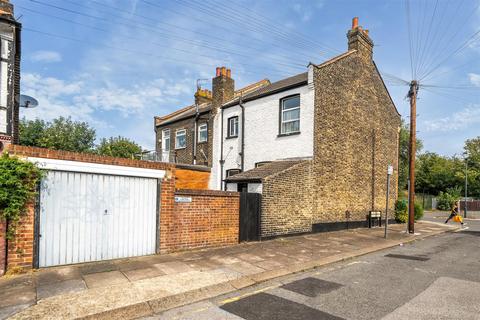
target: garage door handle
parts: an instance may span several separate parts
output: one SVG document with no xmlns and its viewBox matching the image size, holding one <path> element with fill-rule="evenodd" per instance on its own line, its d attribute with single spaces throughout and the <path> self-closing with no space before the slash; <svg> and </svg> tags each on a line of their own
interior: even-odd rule
<svg viewBox="0 0 480 320">
<path fill-rule="evenodd" d="M 108 212 L 108 211 L 106 208 L 104 211 L 104 215 L 109 215 Z"/>
</svg>

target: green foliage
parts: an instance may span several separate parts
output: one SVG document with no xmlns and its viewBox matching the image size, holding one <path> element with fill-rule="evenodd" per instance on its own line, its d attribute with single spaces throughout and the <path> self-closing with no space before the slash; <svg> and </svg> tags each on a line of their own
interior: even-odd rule
<svg viewBox="0 0 480 320">
<path fill-rule="evenodd" d="M 406 200 L 398 200 L 395 205 L 395 220 L 400 223 L 406 223 L 408 220 L 408 212 L 407 214 L 408 208 L 408 204 Z"/>
<path fill-rule="evenodd" d="M 445 191 L 449 188 L 456 185 L 461 185 L 462 181 L 458 179 L 457 174 L 456 176 L 457 171 L 462 169 L 457 160 L 441 156 L 435 153 L 428 152 L 418 156 L 416 168 L 416 190 L 426 193 L 433 194 L 437 194 L 441 191 Z"/>
<path fill-rule="evenodd" d="M 87 122 L 81 122 L 73 121 L 69 118 L 60 117 L 50 122 L 45 122 L 41 120 L 30 120 L 22 119 L 20 122 L 20 144 L 23 145 L 77 152 L 92 152 L 96 136 L 94 129 L 89 126 Z"/>
<path fill-rule="evenodd" d="M 458 188 L 449 188 L 446 192 L 440 191 L 439 195 L 437 197 L 437 209 L 445 211 L 447 211 L 451 210 L 454 204 L 460 197 L 460 189 Z"/>
<path fill-rule="evenodd" d="M 16 157 L 12 157 L 7 153 L 3 153 L 0 158 L 0 221 L 8 221 L 9 225 L 9 232 L 7 236 L 11 238 L 14 233 L 15 226 L 24 212 L 29 201 L 33 199 L 36 193 L 37 182 L 42 178 L 42 171 L 36 167 L 33 163 L 21 160 Z"/>
<path fill-rule="evenodd" d="M 409 127 L 402 118 L 402 122 L 399 135 L 399 165 L 398 182 L 398 186 L 399 190 L 407 189 L 407 185 L 409 169 L 409 144 L 410 136 Z M 421 151 L 423 147 L 423 143 L 419 138 L 416 142 L 417 149 L 417 153 Z"/>
<path fill-rule="evenodd" d="M 105 155 L 109 156 L 127 158 L 132 158 L 142 152 L 142 148 L 134 142 L 124 137 L 119 136 L 117 137 L 112 137 L 108 139 L 102 139 L 100 143 L 97 147 L 96 152 L 101 155 Z"/>
<path fill-rule="evenodd" d="M 395 220 L 400 223 L 404 223 L 408 222 L 408 202 L 405 200 L 398 200 L 395 205 Z M 414 210 L 414 220 L 416 221 L 422 218 L 424 214 L 424 210 L 421 204 L 417 203 L 415 203 Z"/>
</svg>

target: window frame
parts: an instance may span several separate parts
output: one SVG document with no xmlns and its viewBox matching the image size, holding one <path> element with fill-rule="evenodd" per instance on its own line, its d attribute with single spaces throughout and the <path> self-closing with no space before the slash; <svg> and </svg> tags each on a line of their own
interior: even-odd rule
<svg viewBox="0 0 480 320">
<path fill-rule="evenodd" d="M 198 130 L 197 135 L 198 135 L 197 142 L 200 143 L 204 143 L 208 142 L 208 125 L 207 123 L 203 123 L 198 126 Z M 204 131 L 206 132 L 206 135 L 205 140 L 201 140 L 201 132 Z M 201 130 L 202 127 L 205 127 L 205 130 Z"/>
<path fill-rule="evenodd" d="M 301 132 L 300 128 L 301 122 L 301 95 L 298 93 L 283 97 L 279 99 L 279 132 L 278 136 L 287 136 L 291 135 L 300 134 Z M 283 110 L 284 102 L 285 101 L 289 99 L 296 98 L 294 97 L 298 97 L 299 101 L 299 103 L 298 107 L 292 108 L 287 110 L 286 111 L 299 110 L 299 114 L 298 119 L 284 121 L 283 119 L 283 115 L 285 111 L 285 110 Z M 284 122 L 285 123 L 296 122 L 297 120 L 299 124 L 298 128 L 299 127 L 298 131 L 286 132 L 282 132 Z"/>
<path fill-rule="evenodd" d="M 227 138 L 237 138 L 239 133 L 239 116 L 237 115 L 238 116 L 233 116 L 228 118 L 227 121 Z M 232 135 L 231 132 L 231 127 L 232 129 L 231 122 L 232 120 L 236 120 L 236 130 L 235 135 Z"/>
<path fill-rule="evenodd" d="M 175 150 L 184 149 L 187 147 L 187 130 L 184 128 L 180 129 L 177 129 L 175 132 Z M 185 140 L 185 146 L 181 147 L 179 147 L 177 143 L 178 141 L 178 133 L 183 131 L 184 132 Z"/>
<path fill-rule="evenodd" d="M 167 129 L 163 129 L 161 134 L 162 134 L 161 140 L 162 142 L 162 146 L 161 148 L 163 152 L 170 152 L 171 148 L 171 132 L 170 128 L 165 128 Z M 168 138 L 168 143 L 169 144 L 165 143 Z M 166 132 L 168 132 L 168 136 L 167 138 Z M 168 145 L 168 149 L 164 147 Z"/>
<path fill-rule="evenodd" d="M 262 161 L 255 163 L 255 168 L 259 168 L 260 167 L 268 164 L 272 162 L 273 161 Z"/>
<path fill-rule="evenodd" d="M 233 168 L 231 169 L 227 169 L 226 172 L 226 178 L 227 178 L 236 174 L 238 174 L 242 172 L 241 169 L 237 168 Z M 238 171 L 234 174 L 229 174 L 233 171 Z"/>
</svg>

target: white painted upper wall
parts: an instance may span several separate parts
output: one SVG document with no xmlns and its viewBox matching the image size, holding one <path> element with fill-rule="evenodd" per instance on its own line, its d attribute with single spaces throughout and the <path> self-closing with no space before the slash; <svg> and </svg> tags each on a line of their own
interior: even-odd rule
<svg viewBox="0 0 480 320">
<path fill-rule="evenodd" d="M 245 111 L 245 171 L 254 168 L 256 163 L 264 161 L 271 161 L 289 158 L 304 157 L 313 157 L 314 97 L 313 85 L 309 84 L 250 101 L 244 103 Z M 226 176 L 226 171 L 230 169 L 241 169 L 241 144 L 242 140 L 241 115 L 241 107 L 237 105 L 223 110 L 223 158 L 225 162 L 223 172 L 223 180 Z M 300 134 L 285 136 L 279 136 L 280 99 L 296 94 L 300 94 Z M 221 189 L 220 168 L 220 144 L 221 112 L 219 112 L 215 119 L 213 147 L 213 162 L 210 185 L 211 189 Z M 234 116 L 239 116 L 239 133 L 237 138 L 227 138 L 228 119 Z"/>
</svg>

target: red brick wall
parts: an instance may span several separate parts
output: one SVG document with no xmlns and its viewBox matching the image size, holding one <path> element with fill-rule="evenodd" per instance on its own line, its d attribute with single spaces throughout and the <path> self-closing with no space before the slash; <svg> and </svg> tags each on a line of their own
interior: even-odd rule
<svg viewBox="0 0 480 320">
<path fill-rule="evenodd" d="M 8 150 L 10 153 L 18 156 L 33 157 L 74 161 L 102 164 L 123 166 L 152 169 L 165 170 L 175 167 L 176 165 L 169 163 L 145 161 L 132 159 L 95 155 L 96 154 L 69 152 L 69 151 L 54 150 L 42 148 L 22 146 L 18 145 L 9 145 Z"/>
<path fill-rule="evenodd" d="M 162 237 L 163 243 L 161 241 L 161 252 L 170 252 L 198 248 L 215 247 L 233 245 L 238 243 L 239 219 L 239 194 L 234 192 L 227 192 L 207 190 L 177 190 L 174 195 L 178 196 L 192 198 L 191 202 L 182 203 L 170 198 L 161 200 L 166 200 L 165 205 L 171 206 L 173 202 L 173 210 L 165 209 L 162 204 L 161 224 L 165 227 L 167 234 Z"/>
<path fill-rule="evenodd" d="M 21 268 L 30 269 L 33 265 L 33 256 L 34 248 L 33 250 L 34 238 L 34 204 L 32 203 L 28 206 L 27 211 L 17 224 L 15 231 L 15 235 L 13 239 L 8 241 L 7 271 L 16 268 Z"/>
<path fill-rule="evenodd" d="M 6 223 L 1 221 L 0 222 L 0 276 L 4 274 L 6 269 L 5 260 L 6 254 L 5 249 L 6 251 L 6 233 L 5 235 L 6 229 Z"/>
</svg>

